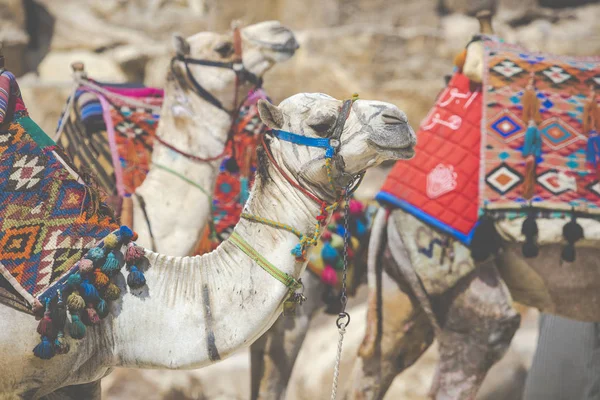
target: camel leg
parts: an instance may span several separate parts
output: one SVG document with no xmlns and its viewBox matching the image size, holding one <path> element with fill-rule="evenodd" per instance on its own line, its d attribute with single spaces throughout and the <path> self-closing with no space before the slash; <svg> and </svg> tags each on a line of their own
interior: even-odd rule
<svg viewBox="0 0 600 400">
<path fill-rule="evenodd" d="M 381 276 L 381 283 L 377 298 L 378 306 L 376 322 L 379 326 L 374 343 L 374 351 L 360 352 L 354 366 L 353 379 L 353 386 L 347 398 L 364 400 L 369 399 L 382 399 L 396 375 L 412 365 L 425 351 L 433 341 L 434 331 L 425 313 L 419 305 L 411 299 L 410 290 L 397 274 L 388 250 L 386 249 L 381 256 L 384 266 Z"/>
<path fill-rule="evenodd" d="M 440 355 L 438 381 L 434 382 L 435 400 L 473 400 L 487 372 L 505 353 L 520 322 L 520 315 L 512 308 L 512 299 L 493 262 L 489 261 L 482 264 L 471 274 L 464 278 L 447 293 L 432 300 L 437 316 L 443 316 L 441 333 L 438 338 Z"/>
<path fill-rule="evenodd" d="M 324 287 L 319 278 L 310 273 L 305 273 L 303 277 L 304 293 L 307 298 L 303 305 L 297 308 L 296 317 L 289 317 L 281 316 L 276 322 L 259 340 L 257 344 L 251 346 L 251 366 L 252 370 L 251 389 L 251 399 L 268 399 L 277 400 L 284 399 L 287 387 L 293 368 L 296 359 L 308 330 L 313 315 L 323 304 L 321 298 Z"/>
</svg>

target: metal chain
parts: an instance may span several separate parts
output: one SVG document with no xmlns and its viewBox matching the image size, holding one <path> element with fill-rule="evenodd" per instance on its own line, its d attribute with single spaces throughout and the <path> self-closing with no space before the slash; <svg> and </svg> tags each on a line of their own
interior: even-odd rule
<svg viewBox="0 0 600 400">
<path fill-rule="evenodd" d="M 343 270 L 342 287 L 340 299 L 342 308 L 336 321 L 336 326 L 338 327 L 339 337 L 337 352 L 334 369 L 331 396 L 331 400 L 335 400 L 337 395 L 338 382 L 339 372 L 341 360 L 343 339 L 346 329 L 350 322 L 350 316 L 346 311 L 347 298 L 346 289 L 348 258 L 348 244 L 350 239 L 349 236 L 348 224 L 349 212 L 349 203 L 351 195 L 351 185 L 349 185 L 345 192 L 344 223 L 344 232 L 343 263 Z"/>
</svg>

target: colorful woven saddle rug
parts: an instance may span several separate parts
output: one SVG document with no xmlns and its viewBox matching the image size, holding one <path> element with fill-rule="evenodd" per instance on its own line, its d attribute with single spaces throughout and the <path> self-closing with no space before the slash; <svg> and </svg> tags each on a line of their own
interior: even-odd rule
<svg viewBox="0 0 600 400">
<path fill-rule="evenodd" d="M 600 218 L 600 188 L 595 161 L 589 154 L 594 145 L 594 133 L 588 135 L 583 127 L 584 107 L 590 93 L 590 86 L 600 88 L 600 58 L 561 57 L 527 51 L 520 47 L 494 41 L 485 41 L 485 70 L 483 86 L 476 86 L 460 73 L 455 73 L 446 89 L 439 95 L 433 108 L 420 126 L 415 159 L 396 164 L 377 197 L 379 201 L 403 209 L 466 244 L 470 243 L 481 215 L 490 215 L 494 218 L 512 218 L 522 216 L 562 217 L 575 215 L 590 218 Z M 532 90 L 536 119 L 531 122 L 524 115 L 524 98 Z M 527 187 L 527 164 L 535 160 L 532 187 Z M 533 81 L 534 89 L 529 86 Z"/>
<path fill-rule="evenodd" d="M 120 214 L 121 199 L 132 195 L 137 187 L 142 184 L 150 168 L 155 135 L 164 94 L 163 90 L 128 84 L 123 85 L 102 83 L 89 79 L 85 84 L 80 85 L 74 94 L 74 106 L 67 109 L 58 128 L 61 133 L 59 142 L 74 161 L 76 167 L 91 172 L 109 196 L 109 204 Z M 199 245 L 200 253 L 212 250 L 228 236 L 239 219 L 256 171 L 256 147 L 266 129 L 258 114 L 257 101 L 269 98 L 261 87 L 250 92 L 241 106 L 235 122 L 232 127 L 231 138 L 224 153 L 213 196 L 212 220 L 204 238 L 205 243 Z"/>
<path fill-rule="evenodd" d="M 44 314 L 37 329 L 43 339 L 33 352 L 36 356 L 46 359 L 69 350 L 66 326 L 71 338 L 80 339 L 85 335 L 85 324 L 96 324 L 109 313 L 107 301 L 118 299 L 120 290 L 110 279 L 122 268 L 124 259 L 129 260 L 130 273 L 127 281 L 132 288 L 146 284 L 142 273 L 135 265 L 144 255 L 144 250 L 131 244 L 126 255 L 119 252 L 123 245 L 128 245 L 134 234 L 127 228 L 116 225 L 110 209 L 102 203 L 96 190 L 86 185 L 66 156 L 29 116 L 19 93 L 17 82 L 12 74 L 4 72 L 0 76 L 1 111 L 0 128 L 0 273 L 1 289 L 9 288 L 26 302 L 29 312 Z M 16 303 L 15 297 L 5 296 L 1 290 L 0 301 L 13 307 Z M 69 320 L 66 314 L 67 306 L 71 316 Z"/>
<path fill-rule="evenodd" d="M 58 127 L 60 134 L 59 143 L 71 157 L 76 167 L 94 175 L 95 179 L 109 196 L 109 202 L 119 212 L 120 198 L 129 197 L 143 181 L 148 173 L 157 125 L 164 94 L 163 90 L 130 84 L 110 84 L 89 80 L 79 85 L 69 102 L 74 106 L 66 108 Z"/>
</svg>

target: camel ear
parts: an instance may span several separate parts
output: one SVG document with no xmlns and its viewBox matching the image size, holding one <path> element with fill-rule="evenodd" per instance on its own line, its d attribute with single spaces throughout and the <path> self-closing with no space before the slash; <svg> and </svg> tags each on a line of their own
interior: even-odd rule
<svg viewBox="0 0 600 400">
<path fill-rule="evenodd" d="M 261 119 L 269 128 L 274 129 L 282 129 L 284 122 L 284 117 L 282 111 L 276 106 L 265 100 L 261 99 L 258 103 L 258 109 Z"/>
<path fill-rule="evenodd" d="M 190 45 L 186 39 L 179 35 L 175 34 L 173 36 L 173 43 L 177 54 L 180 55 L 185 56 L 190 54 Z"/>
</svg>

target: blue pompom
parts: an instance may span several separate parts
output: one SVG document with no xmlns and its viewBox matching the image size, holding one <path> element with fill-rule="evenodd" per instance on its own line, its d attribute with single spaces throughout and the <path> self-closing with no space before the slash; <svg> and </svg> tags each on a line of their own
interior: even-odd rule
<svg viewBox="0 0 600 400">
<path fill-rule="evenodd" d="M 80 285 L 82 297 L 87 301 L 85 302 L 96 302 L 99 298 L 99 294 L 97 290 L 93 285 L 89 283 L 89 280 L 85 279 Z"/>
<path fill-rule="evenodd" d="M 366 226 L 361 220 L 357 220 L 356 223 L 356 235 L 358 238 L 362 238 L 367 232 L 367 230 Z"/>
<path fill-rule="evenodd" d="M 74 273 L 67 278 L 67 285 L 71 286 L 72 288 L 76 288 L 82 283 L 82 279 L 79 273 Z"/>
<path fill-rule="evenodd" d="M 335 264 L 339 256 L 339 254 L 337 250 L 328 242 L 326 242 L 323 247 L 321 251 L 321 256 L 325 264 L 331 265 Z"/>
<path fill-rule="evenodd" d="M 133 233 L 131 229 L 129 227 L 125 226 L 121 226 L 119 230 L 119 235 L 122 241 L 127 242 L 133 237 Z"/>
<path fill-rule="evenodd" d="M 346 231 L 343 225 L 341 225 L 341 224 L 337 226 L 337 234 L 344 239 L 345 237 L 345 233 Z"/>
<path fill-rule="evenodd" d="M 104 262 L 104 263 L 101 268 L 101 271 L 108 276 L 112 276 L 112 275 L 120 270 L 119 260 L 118 259 L 113 252 L 109 252 L 111 253 L 108 253 Z"/>
<path fill-rule="evenodd" d="M 107 302 L 101 299 L 96 306 L 96 311 L 98 315 L 101 319 L 105 318 L 109 313 L 109 308 Z"/>
<path fill-rule="evenodd" d="M 133 289 L 139 288 L 145 285 L 146 283 L 145 277 L 143 273 L 135 266 L 131 266 L 130 271 L 127 278 L 127 285 Z"/>
<path fill-rule="evenodd" d="M 89 250 L 85 256 L 85 257 L 93 262 L 96 262 L 100 260 L 104 257 L 104 250 L 98 247 L 94 247 Z"/>
<path fill-rule="evenodd" d="M 51 342 L 47 336 L 43 336 L 41 341 L 33 350 L 34 355 L 39 358 L 47 360 L 52 358 L 55 354 L 55 350 Z"/>
<path fill-rule="evenodd" d="M 300 257 L 302 257 L 302 248 L 300 244 L 298 244 L 291 250 L 291 254 L 299 258 Z"/>
</svg>

